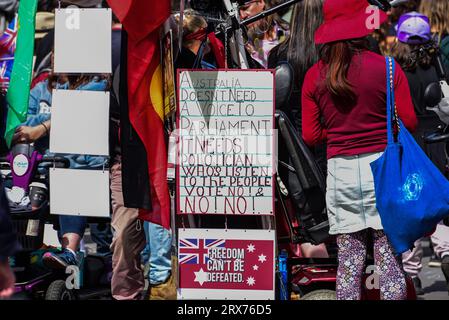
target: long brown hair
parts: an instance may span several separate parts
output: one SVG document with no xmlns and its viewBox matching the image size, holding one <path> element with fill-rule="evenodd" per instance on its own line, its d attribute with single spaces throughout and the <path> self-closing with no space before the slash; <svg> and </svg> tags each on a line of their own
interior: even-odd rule
<svg viewBox="0 0 449 320">
<path fill-rule="evenodd" d="M 418 11 L 423 14 L 427 16 L 427 17 L 431 17 L 430 16 L 432 12 L 432 3 L 435 1 L 431 0 L 422 0 L 419 7 Z"/>
<path fill-rule="evenodd" d="M 420 44 L 414 45 L 407 44 L 399 41 L 393 45 L 392 50 L 392 54 L 395 59 L 399 64 L 404 71 L 409 71 L 414 72 L 418 66 L 424 69 L 429 68 L 432 64 L 433 58 L 431 54 L 426 50 L 422 50 L 421 54 L 418 50 L 424 46 Z"/>
<path fill-rule="evenodd" d="M 323 17 L 322 8 L 324 0 L 304 0 L 294 6 L 290 28 L 290 33 L 283 42 L 271 50 L 270 55 L 274 54 L 274 57 L 286 57 L 293 69 L 295 74 L 295 81 L 301 89 L 305 75 L 309 68 L 313 66 L 318 60 L 320 47 L 315 45 L 314 35 L 316 30 L 323 23 Z"/>
<path fill-rule="evenodd" d="M 433 0 L 428 3 L 426 2 L 430 0 L 428 0 L 421 3 L 421 8 L 424 12 L 429 18 L 432 28 L 438 35 L 441 39 L 445 35 L 449 34 L 449 0 Z"/>
<path fill-rule="evenodd" d="M 340 102 L 353 102 L 357 98 L 352 86 L 347 77 L 350 65 L 354 55 L 368 48 L 368 42 L 366 38 L 361 38 L 359 39 L 355 39 L 324 44 L 320 51 L 320 56 L 326 67 L 326 71 L 325 86 L 330 93 L 333 100 Z"/>
</svg>

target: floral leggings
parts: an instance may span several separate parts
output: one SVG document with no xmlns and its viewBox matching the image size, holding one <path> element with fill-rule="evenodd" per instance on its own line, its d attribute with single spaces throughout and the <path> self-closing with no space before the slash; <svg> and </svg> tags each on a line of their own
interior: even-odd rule
<svg viewBox="0 0 449 320">
<path fill-rule="evenodd" d="M 386 236 L 382 230 L 377 231 L 370 229 L 366 229 L 358 232 L 346 234 L 341 234 L 337 236 L 338 253 L 337 291 L 337 300 L 361 300 L 362 277 L 364 273 L 365 263 L 367 248 L 367 240 L 368 232 L 373 232 L 374 250 L 374 257 L 377 273 L 379 274 L 380 294 L 382 300 L 405 300 L 407 296 L 407 287 L 405 277 L 402 268 L 401 261 L 396 258 Z"/>
</svg>

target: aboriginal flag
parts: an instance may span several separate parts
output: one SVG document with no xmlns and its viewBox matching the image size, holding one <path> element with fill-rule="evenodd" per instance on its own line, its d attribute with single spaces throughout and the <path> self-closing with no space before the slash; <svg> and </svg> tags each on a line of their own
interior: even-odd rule
<svg viewBox="0 0 449 320">
<path fill-rule="evenodd" d="M 159 224 L 166 228 L 170 228 L 170 201 L 167 182 L 167 151 L 165 138 L 162 85 L 162 76 L 160 62 L 159 27 L 168 17 L 170 13 L 170 0 L 153 1 L 143 0 L 108 0 L 110 7 L 122 23 L 127 35 L 127 96 L 129 122 L 139 137 L 145 149 L 148 174 L 145 189 L 135 188 L 129 193 L 124 183 L 124 194 L 125 206 L 140 208 L 140 218 Z M 131 193 L 149 192 L 141 197 L 140 201 L 127 201 L 127 194 L 136 199 Z M 122 157 L 135 161 L 130 158 L 140 157 L 138 154 L 124 154 L 128 151 L 122 149 Z M 146 198 L 151 199 L 151 205 L 147 204 Z M 128 179 L 128 184 L 137 183 Z M 123 161 L 123 166 L 127 165 Z M 126 177 L 123 177 L 125 183 Z"/>
</svg>

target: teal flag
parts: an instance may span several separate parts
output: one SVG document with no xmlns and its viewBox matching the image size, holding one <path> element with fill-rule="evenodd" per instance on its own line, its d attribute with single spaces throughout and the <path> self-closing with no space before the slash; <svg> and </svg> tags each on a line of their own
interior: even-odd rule
<svg viewBox="0 0 449 320">
<path fill-rule="evenodd" d="M 5 138 L 9 148 L 17 126 L 26 121 L 28 108 L 31 82 L 32 78 L 33 66 L 34 42 L 35 38 L 35 17 L 37 8 L 38 0 L 21 0 L 19 5 L 18 20 L 18 31 L 16 49 L 14 57 L 14 63 L 10 80 L 9 88 L 7 93 L 8 109 Z"/>
</svg>

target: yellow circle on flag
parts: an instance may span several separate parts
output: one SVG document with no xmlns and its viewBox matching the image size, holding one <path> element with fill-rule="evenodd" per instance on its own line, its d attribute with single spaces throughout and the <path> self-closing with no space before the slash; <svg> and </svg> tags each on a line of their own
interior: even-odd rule
<svg viewBox="0 0 449 320">
<path fill-rule="evenodd" d="M 162 66 L 158 65 L 153 74 L 150 85 L 150 97 L 152 105 L 156 112 L 163 121 L 164 118 L 164 110 L 163 95 L 162 78 L 162 74 L 161 67 Z"/>
</svg>

